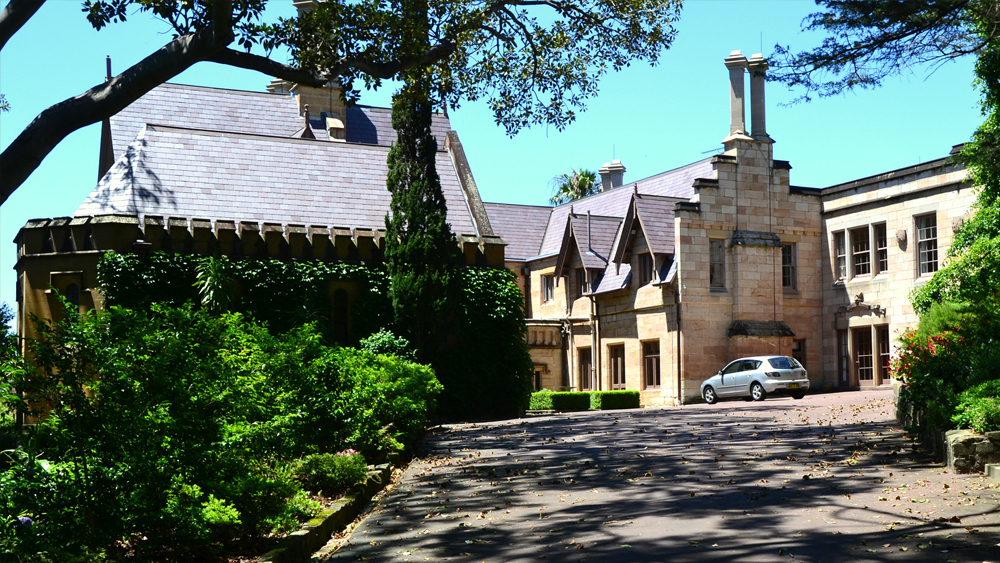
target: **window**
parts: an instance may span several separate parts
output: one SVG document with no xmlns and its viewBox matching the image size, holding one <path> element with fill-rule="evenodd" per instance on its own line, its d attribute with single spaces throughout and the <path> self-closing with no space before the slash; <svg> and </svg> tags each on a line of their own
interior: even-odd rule
<svg viewBox="0 0 1000 563">
<path fill-rule="evenodd" d="M 592 369 L 592 365 L 591 348 L 587 347 L 578 349 L 580 386 L 582 390 L 590 390 L 594 389 L 593 381 L 594 377 Z"/>
<path fill-rule="evenodd" d="M 876 255 L 876 273 L 883 273 L 888 271 L 888 249 L 886 224 L 882 223 L 873 226 L 874 232 Z"/>
<path fill-rule="evenodd" d="M 743 370 L 743 360 L 737 360 L 728 365 L 722 372 L 724 374 L 728 374 L 737 373 Z"/>
<path fill-rule="evenodd" d="M 938 256 L 936 215 L 932 214 L 916 218 L 917 235 L 919 260 L 920 275 L 931 274 L 937 271 L 938 267 Z"/>
<path fill-rule="evenodd" d="M 710 239 L 710 288 L 725 288 L 725 274 L 724 261 L 725 255 L 724 244 L 724 240 L 716 239 Z"/>
<path fill-rule="evenodd" d="M 871 258 L 869 234 L 869 229 L 867 227 L 859 229 L 855 229 L 851 231 L 852 252 L 853 276 L 867 276 L 871 274 Z"/>
<path fill-rule="evenodd" d="M 548 275 L 544 276 L 541 276 L 541 283 L 542 301 L 543 303 L 551 301 L 554 299 L 554 276 Z"/>
<path fill-rule="evenodd" d="M 842 231 L 834 233 L 835 276 L 837 280 L 845 280 L 847 277 L 846 254 L 845 237 L 845 233 Z"/>
<path fill-rule="evenodd" d="M 589 288 L 587 280 L 587 272 L 585 268 L 577 268 L 576 273 L 577 280 L 576 287 L 576 298 L 578 299 L 584 296 L 584 294 L 589 292 Z"/>
<path fill-rule="evenodd" d="M 613 346 L 609 346 L 609 354 L 611 378 L 611 390 L 626 389 L 625 372 L 625 349 L 624 345 L 617 345 Z"/>
<path fill-rule="evenodd" d="M 876 336 L 878 348 L 878 370 L 880 378 L 883 382 L 889 379 L 890 346 L 889 333 L 889 326 L 882 326 L 876 327 Z"/>
<path fill-rule="evenodd" d="M 660 368 L 660 341 L 642 342 L 643 352 L 643 375 L 645 388 L 659 388 L 661 385 Z"/>
<path fill-rule="evenodd" d="M 74 283 L 70 283 L 65 292 L 65 297 L 68 302 L 77 307 L 79 307 L 80 301 L 80 289 L 78 285 Z"/>
<path fill-rule="evenodd" d="M 867 328 L 853 329 L 855 340 L 855 361 L 857 366 L 859 383 L 862 385 L 872 385 L 874 382 L 874 361 L 872 350 L 872 339 L 871 328 Z"/>
<path fill-rule="evenodd" d="M 776 357 L 774 358 L 769 358 L 768 362 L 772 368 L 777 369 L 791 369 L 798 366 L 794 366 L 788 357 Z"/>
<path fill-rule="evenodd" d="M 654 259 L 652 253 L 644 253 L 639 255 L 639 278 L 640 286 L 645 286 L 653 280 L 654 276 Z"/>
<path fill-rule="evenodd" d="M 538 391 L 542 389 L 541 374 L 543 373 L 539 370 L 534 371 L 534 391 Z"/>
<path fill-rule="evenodd" d="M 806 365 L 806 341 L 803 339 L 798 339 L 792 341 L 792 357 L 795 358 L 804 368 Z"/>
<path fill-rule="evenodd" d="M 782 248 L 782 287 L 786 288 L 795 289 L 796 285 L 796 281 L 795 248 L 794 244 L 784 244 Z"/>
<path fill-rule="evenodd" d="M 843 385 L 847 385 L 849 372 L 849 358 L 848 335 L 847 330 L 837 330 L 838 346 L 838 370 L 840 378 L 840 383 Z"/>
</svg>

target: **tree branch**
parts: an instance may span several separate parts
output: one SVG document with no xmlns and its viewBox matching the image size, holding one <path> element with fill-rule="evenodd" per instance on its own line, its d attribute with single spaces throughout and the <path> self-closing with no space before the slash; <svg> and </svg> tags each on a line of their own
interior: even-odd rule
<svg viewBox="0 0 1000 563">
<path fill-rule="evenodd" d="M 44 2 L 44 0 L 11 0 L 0 14 L 0 49 L 1 51 L 10 38 L 34 15 Z"/>
<path fill-rule="evenodd" d="M 48 108 L 38 115 L 0 155 L 0 205 L 4 202 L 27 178 L 57 144 L 74 131 L 114 115 L 157 86 L 172 78 L 196 63 L 209 59 L 233 41 L 235 37 L 231 27 L 211 26 L 192 34 L 178 37 L 110 81 L 94 87 L 80 95 L 66 100 Z"/>
<path fill-rule="evenodd" d="M 336 76 L 331 73 L 314 73 L 277 62 L 269 58 L 228 48 L 212 56 L 209 60 L 213 62 L 250 70 L 254 70 L 268 75 L 299 84 L 316 87 L 320 87 Z"/>
</svg>

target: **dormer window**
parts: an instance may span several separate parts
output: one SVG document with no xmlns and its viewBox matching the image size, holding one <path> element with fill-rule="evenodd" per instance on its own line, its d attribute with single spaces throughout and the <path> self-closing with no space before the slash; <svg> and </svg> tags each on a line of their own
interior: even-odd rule
<svg viewBox="0 0 1000 563">
<path fill-rule="evenodd" d="M 653 255 L 650 253 L 643 253 L 638 256 L 639 278 L 640 286 L 644 286 L 650 283 L 655 278 L 655 261 Z"/>
<path fill-rule="evenodd" d="M 576 269 L 576 298 L 578 299 L 584 296 L 584 294 L 590 291 L 589 285 L 587 279 L 587 273 L 586 269 L 581 267 Z"/>
</svg>

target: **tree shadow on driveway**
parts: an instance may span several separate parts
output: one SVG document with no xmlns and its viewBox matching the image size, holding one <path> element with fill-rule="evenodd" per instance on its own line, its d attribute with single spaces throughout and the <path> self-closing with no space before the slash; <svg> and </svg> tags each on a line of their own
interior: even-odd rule
<svg viewBox="0 0 1000 563">
<path fill-rule="evenodd" d="M 426 439 L 427 456 L 411 465 L 397 489 L 387 496 L 333 559 L 337 560 L 602 561 L 986 561 L 997 558 L 1000 526 L 995 488 L 990 488 L 979 476 L 957 476 L 912 451 L 910 443 L 891 418 L 891 396 L 877 393 L 849 395 L 838 401 L 776 401 L 562 415 L 543 418 L 438 428 Z"/>
</svg>

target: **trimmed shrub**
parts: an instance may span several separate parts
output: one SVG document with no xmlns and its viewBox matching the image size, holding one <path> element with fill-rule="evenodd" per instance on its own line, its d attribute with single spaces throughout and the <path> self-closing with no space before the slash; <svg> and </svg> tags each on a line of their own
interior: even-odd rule
<svg viewBox="0 0 1000 563">
<path fill-rule="evenodd" d="M 304 457 L 293 465 L 293 474 L 306 490 L 315 493 L 324 492 L 328 497 L 342 492 L 354 485 L 363 482 L 367 475 L 367 467 L 363 456 L 352 450 L 346 450 L 335 454 L 315 454 Z"/>
<path fill-rule="evenodd" d="M 640 408 L 640 395 L 639 391 L 631 390 L 613 390 L 611 391 L 598 391 L 590 393 L 590 409 L 595 410 L 605 410 L 635 408 Z"/>
<path fill-rule="evenodd" d="M 531 394 L 530 404 L 530 408 L 534 410 L 580 411 L 590 410 L 591 406 L 590 392 L 539 392 Z"/>
<path fill-rule="evenodd" d="M 385 355 L 395 356 L 403 360 L 413 362 L 417 361 L 416 355 L 409 342 L 406 338 L 397 336 L 388 330 L 384 329 L 365 338 L 361 339 L 359 348 L 373 353 Z"/>
<path fill-rule="evenodd" d="M 970 428 L 980 433 L 990 432 L 1000 430 L 1000 378 L 974 387 L 960 394 L 959 403 L 951 420 L 960 428 Z"/>
</svg>

